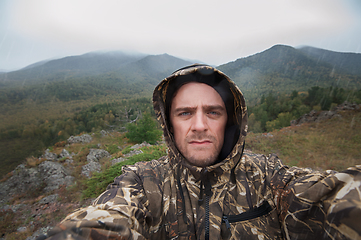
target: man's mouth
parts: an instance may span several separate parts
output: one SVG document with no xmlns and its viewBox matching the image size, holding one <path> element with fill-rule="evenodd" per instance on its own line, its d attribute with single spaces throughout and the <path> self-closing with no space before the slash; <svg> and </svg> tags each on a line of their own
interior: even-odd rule
<svg viewBox="0 0 361 240">
<path fill-rule="evenodd" d="M 199 146 L 211 144 L 212 142 L 209 140 L 192 140 L 194 141 L 190 141 L 189 144 L 197 146 L 199 145 Z"/>
</svg>

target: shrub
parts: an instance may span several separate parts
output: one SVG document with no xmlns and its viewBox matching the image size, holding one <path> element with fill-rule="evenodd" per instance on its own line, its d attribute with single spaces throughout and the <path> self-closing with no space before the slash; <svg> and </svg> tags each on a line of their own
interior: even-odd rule
<svg viewBox="0 0 361 240">
<path fill-rule="evenodd" d="M 83 185 L 87 187 L 82 193 L 82 198 L 92 198 L 96 197 L 105 190 L 108 185 L 114 181 L 114 178 L 122 174 L 121 170 L 123 166 L 128 165 L 133 165 L 137 162 L 142 161 L 148 161 L 159 158 L 162 156 L 166 155 L 166 149 L 165 145 L 159 145 L 161 146 L 144 147 L 140 149 L 144 152 L 141 154 L 135 155 L 122 162 L 119 163 L 112 166 L 103 172 L 99 173 L 94 173 L 90 179 L 85 180 L 85 182 Z"/>
<path fill-rule="evenodd" d="M 135 123 L 132 123 L 128 124 L 126 128 L 127 128 L 128 132 L 126 133 L 126 137 L 132 142 L 137 143 L 141 143 L 145 141 L 151 144 L 154 144 L 161 139 L 162 131 L 158 129 L 157 130 L 157 125 L 156 120 L 152 118 L 150 114 L 146 113 L 145 113 L 141 119 Z"/>
</svg>

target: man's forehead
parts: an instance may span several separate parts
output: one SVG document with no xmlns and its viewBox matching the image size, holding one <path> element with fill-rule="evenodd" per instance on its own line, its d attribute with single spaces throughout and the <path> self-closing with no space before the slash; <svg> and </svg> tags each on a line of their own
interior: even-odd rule
<svg viewBox="0 0 361 240">
<path fill-rule="evenodd" d="M 218 92 L 212 87 L 207 84 L 203 83 L 195 82 L 190 82 L 181 86 L 173 95 L 171 105 L 173 106 L 175 103 L 177 106 L 190 107 L 196 107 L 200 103 L 205 106 L 210 106 L 214 107 L 221 106 L 225 108 L 225 105 L 222 98 Z"/>
</svg>

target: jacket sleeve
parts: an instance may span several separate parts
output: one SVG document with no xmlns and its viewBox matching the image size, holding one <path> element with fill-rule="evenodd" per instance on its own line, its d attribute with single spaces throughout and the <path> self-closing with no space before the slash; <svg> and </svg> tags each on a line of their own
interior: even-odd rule
<svg viewBox="0 0 361 240">
<path fill-rule="evenodd" d="M 287 239 L 361 239 L 361 166 L 352 167 L 340 172 L 328 170 L 323 172 L 313 170 L 308 168 L 288 167 L 283 165 L 281 161 L 275 156 L 270 156 L 268 159 L 271 171 L 270 176 L 270 183 L 273 193 L 273 197 L 279 213 L 279 219 L 282 228 Z"/>
<path fill-rule="evenodd" d="M 114 183 L 108 186 L 107 190 L 98 197 L 91 206 L 78 210 L 68 216 L 56 227 L 49 231 L 46 239 L 55 240 L 65 239 L 69 240 L 88 239 L 149 239 L 149 233 L 148 225 L 151 220 L 151 215 L 147 208 L 148 201 L 144 192 L 142 181 L 134 171 L 123 169 L 123 174 L 115 179 Z"/>
</svg>

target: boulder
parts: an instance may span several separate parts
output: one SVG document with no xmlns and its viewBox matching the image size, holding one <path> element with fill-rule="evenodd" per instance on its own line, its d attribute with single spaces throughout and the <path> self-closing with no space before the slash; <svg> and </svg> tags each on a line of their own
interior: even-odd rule
<svg viewBox="0 0 361 240">
<path fill-rule="evenodd" d="M 145 141 L 144 142 L 140 144 L 136 144 L 131 147 L 131 149 L 137 149 L 143 147 L 150 147 L 153 146 Z"/>
<path fill-rule="evenodd" d="M 72 157 L 66 149 L 63 149 L 61 153 L 60 152 L 59 156 L 62 160 L 62 158 L 67 158 L 71 159 Z"/>
<path fill-rule="evenodd" d="M 141 150 L 134 150 L 124 155 L 124 157 L 128 158 L 129 157 L 143 153 L 143 151 Z"/>
<path fill-rule="evenodd" d="M 82 167 L 82 175 L 83 175 L 89 178 L 91 177 L 91 173 L 94 172 L 100 172 L 101 168 L 100 162 L 98 161 L 104 157 L 110 157 L 111 155 L 106 151 L 102 149 L 90 149 L 90 151 L 88 155 L 87 154 L 87 159 L 88 163 Z"/>
<path fill-rule="evenodd" d="M 90 149 L 89 154 L 87 156 L 87 160 L 88 162 L 95 161 L 99 161 L 101 158 L 106 157 L 110 157 L 109 151 L 108 153 L 106 150 L 100 149 Z"/>
<path fill-rule="evenodd" d="M 57 158 L 57 154 L 50 152 L 50 150 L 48 149 L 46 149 L 45 152 L 41 157 L 42 158 L 44 158 L 51 161 L 55 161 Z"/>
<path fill-rule="evenodd" d="M 57 201 L 57 200 L 59 196 L 58 194 L 52 194 L 54 195 L 50 195 L 45 197 L 40 200 L 39 201 L 40 204 L 47 204 Z"/>
<path fill-rule="evenodd" d="M 38 165 L 38 170 L 41 176 L 41 181 L 45 183 L 45 187 L 43 191 L 48 192 L 57 189 L 62 185 L 68 186 L 72 184 L 74 179 L 68 172 L 60 163 L 56 162 L 49 161 L 45 161 Z"/>
<path fill-rule="evenodd" d="M 90 178 L 92 173 L 95 172 L 100 172 L 101 168 L 101 166 L 99 162 L 92 161 L 87 164 L 83 166 L 82 167 L 82 175 L 87 176 L 85 177 Z"/>
<path fill-rule="evenodd" d="M 122 162 L 126 160 L 125 158 L 119 157 L 121 158 L 116 158 L 112 160 L 112 165 L 114 165 L 120 162 Z"/>
<path fill-rule="evenodd" d="M 67 141 L 69 144 L 78 143 L 88 143 L 92 141 L 92 137 L 88 134 L 84 134 L 80 136 L 73 136 L 69 137 Z"/>
<path fill-rule="evenodd" d="M 26 164 L 21 164 L 13 171 L 13 175 L 6 181 L 0 184 L 0 203 L 6 203 L 9 199 L 17 194 L 27 193 L 29 191 L 39 191 L 43 193 L 46 193 L 59 188 L 62 185 L 68 186 L 72 184 L 74 179 L 68 172 L 60 163 L 51 161 L 44 161 L 35 167 L 29 168 L 24 165 Z"/>
</svg>

